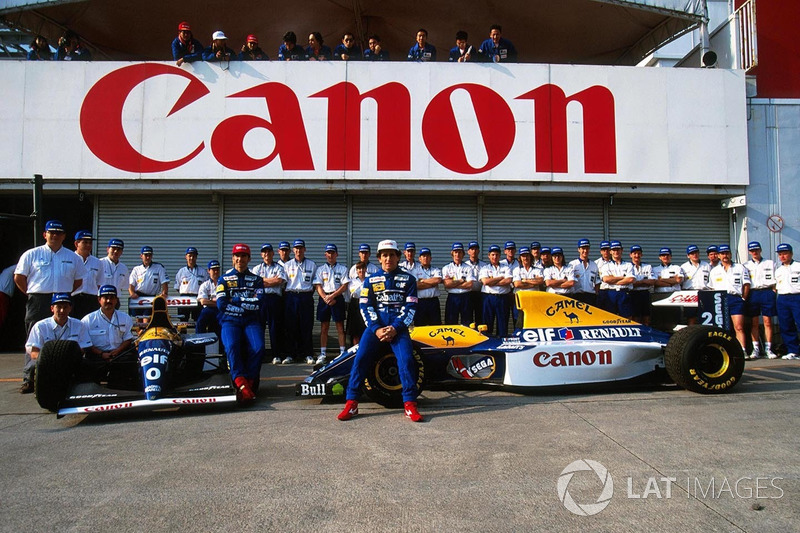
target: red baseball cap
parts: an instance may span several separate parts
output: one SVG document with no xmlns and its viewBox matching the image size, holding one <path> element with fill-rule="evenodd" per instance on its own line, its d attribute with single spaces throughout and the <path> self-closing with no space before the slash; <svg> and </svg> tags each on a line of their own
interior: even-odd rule
<svg viewBox="0 0 800 533">
<path fill-rule="evenodd" d="M 253 34 L 247 35 L 246 42 L 252 42 L 258 44 L 258 40 L 256 36 Z"/>
<path fill-rule="evenodd" d="M 188 22 L 183 21 L 185 22 L 181 22 L 178 26 L 178 31 L 190 31 L 191 33 L 191 28 Z"/>
<path fill-rule="evenodd" d="M 240 254 L 247 254 L 249 257 L 251 254 L 250 249 L 248 245 L 240 243 L 238 243 L 233 246 L 232 253 L 233 255 Z"/>
</svg>

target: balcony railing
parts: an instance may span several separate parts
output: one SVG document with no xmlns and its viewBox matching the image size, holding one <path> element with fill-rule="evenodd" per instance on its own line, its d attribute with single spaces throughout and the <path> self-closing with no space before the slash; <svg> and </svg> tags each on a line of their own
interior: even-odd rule
<svg viewBox="0 0 800 533">
<path fill-rule="evenodd" d="M 739 68 L 743 69 L 747 72 L 757 66 L 758 62 L 757 36 L 756 23 L 756 0 L 748 0 L 736 10 L 735 15 L 737 34 L 737 39 L 739 50 Z"/>
</svg>

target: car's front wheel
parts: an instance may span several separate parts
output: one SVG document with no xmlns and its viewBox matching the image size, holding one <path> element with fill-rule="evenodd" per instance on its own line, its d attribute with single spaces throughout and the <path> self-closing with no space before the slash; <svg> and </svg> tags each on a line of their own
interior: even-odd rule
<svg viewBox="0 0 800 533">
<path fill-rule="evenodd" d="M 53 412 L 57 412 L 59 403 L 66 397 L 70 381 L 81 364 L 82 351 L 79 345 L 73 341 L 55 340 L 46 342 L 40 352 L 38 357 L 35 375 L 35 396 L 40 406 Z"/>
<path fill-rule="evenodd" d="M 365 378 L 364 388 L 367 396 L 380 405 L 391 408 L 398 408 L 403 406 L 402 389 L 396 355 L 390 351 L 379 356 Z M 417 393 L 421 392 L 424 379 L 424 365 L 420 354 L 415 350 L 413 356 L 417 371 Z"/>
<path fill-rule="evenodd" d="M 681 329 L 670 338 L 665 351 L 665 361 L 667 370 L 672 380 L 685 389 L 700 393 L 721 393 L 727 391 L 740 382 L 744 368 L 744 353 L 734 334 L 717 327 L 695 325 Z"/>
</svg>

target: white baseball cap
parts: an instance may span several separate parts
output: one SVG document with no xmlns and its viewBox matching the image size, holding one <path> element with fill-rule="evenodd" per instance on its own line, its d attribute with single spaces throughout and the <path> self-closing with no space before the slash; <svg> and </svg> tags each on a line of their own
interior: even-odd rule
<svg viewBox="0 0 800 533">
<path fill-rule="evenodd" d="M 393 250 L 399 252 L 399 249 L 396 241 L 392 240 L 383 240 L 378 243 L 377 249 L 378 254 L 383 250 Z"/>
<path fill-rule="evenodd" d="M 220 39 L 227 40 L 227 38 L 223 31 L 215 31 L 212 36 L 212 40 L 216 40 Z"/>
</svg>

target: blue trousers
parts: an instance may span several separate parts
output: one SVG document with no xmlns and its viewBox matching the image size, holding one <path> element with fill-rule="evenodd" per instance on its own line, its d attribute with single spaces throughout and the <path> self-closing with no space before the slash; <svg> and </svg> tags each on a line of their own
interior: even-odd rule
<svg viewBox="0 0 800 533">
<path fill-rule="evenodd" d="M 284 317 L 286 326 L 286 354 L 295 358 L 313 356 L 312 331 L 314 320 L 314 311 L 313 296 L 311 292 L 286 292 L 285 297 L 285 313 Z"/>
<path fill-rule="evenodd" d="M 485 323 L 488 327 L 487 334 L 492 335 L 495 321 L 497 324 L 497 337 L 506 337 L 508 334 L 508 329 L 509 313 L 508 298 L 506 294 L 496 294 L 484 293 L 483 298 L 483 316 Z"/>
<path fill-rule="evenodd" d="M 631 303 L 630 294 L 628 290 L 608 290 L 606 294 L 607 302 L 607 306 L 606 310 L 625 318 L 631 318 L 633 314 L 633 309 Z"/>
<path fill-rule="evenodd" d="M 257 380 L 260 375 L 260 370 L 264 349 L 264 330 L 259 321 L 255 320 L 244 323 L 227 319 L 221 324 L 221 336 L 228 362 L 232 379 L 239 377 Z M 242 356 L 242 340 L 244 336 L 247 347 L 247 356 Z"/>
<path fill-rule="evenodd" d="M 213 332 L 220 336 L 221 329 L 218 320 L 218 309 L 215 307 L 204 307 L 201 311 L 197 319 L 196 326 L 196 333 L 202 333 Z"/>
<path fill-rule="evenodd" d="M 472 319 L 473 309 L 472 311 L 470 292 L 465 293 L 449 293 L 446 300 L 445 307 L 445 324 L 459 324 L 469 326 Z"/>
<path fill-rule="evenodd" d="M 800 354 L 800 346 L 798 343 L 798 338 L 797 329 L 800 324 L 800 294 L 779 294 L 777 297 L 777 314 L 780 326 L 780 332 L 789 353 Z"/>
<path fill-rule="evenodd" d="M 373 361 L 380 352 L 381 342 L 371 330 L 367 329 L 361 337 L 352 367 L 346 395 L 346 400 L 359 400 L 361 387 Z M 391 348 L 397 359 L 400 380 L 402 385 L 402 396 L 404 402 L 415 401 L 419 392 L 417 386 L 418 371 L 413 356 L 413 350 L 410 335 L 406 332 L 397 335 L 390 344 Z"/>
<path fill-rule="evenodd" d="M 265 305 L 263 309 L 263 323 L 265 328 L 269 334 L 271 350 L 273 356 L 277 356 L 282 355 L 285 351 L 284 342 L 284 302 L 282 296 L 274 293 L 267 293 L 265 296 Z"/>
</svg>

